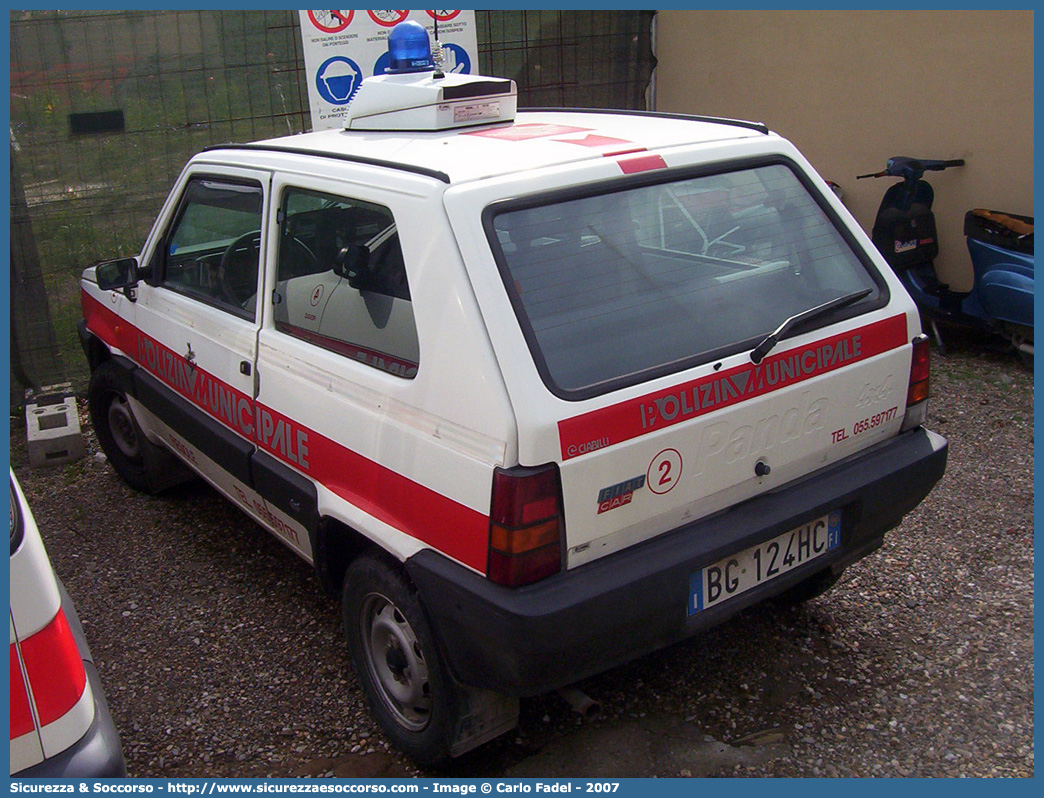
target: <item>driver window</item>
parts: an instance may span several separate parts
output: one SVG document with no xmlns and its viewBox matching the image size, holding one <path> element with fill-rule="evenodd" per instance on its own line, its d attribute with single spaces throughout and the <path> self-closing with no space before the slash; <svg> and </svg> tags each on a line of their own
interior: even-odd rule
<svg viewBox="0 0 1044 798">
<path fill-rule="evenodd" d="M 228 182 L 210 178 L 198 178 L 191 181 L 186 189 L 176 221 L 168 237 L 164 254 L 163 285 L 251 320 L 255 319 L 263 197 L 260 185 Z"/>
</svg>

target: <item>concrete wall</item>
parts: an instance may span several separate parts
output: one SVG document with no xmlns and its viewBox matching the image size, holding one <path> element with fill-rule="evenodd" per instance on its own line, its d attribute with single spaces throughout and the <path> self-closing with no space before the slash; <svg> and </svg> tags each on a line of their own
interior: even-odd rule
<svg viewBox="0 0 1044 798">
<path fill-rule="evenodd" d="M 889 155 L 944 159 L 965 158 L 966 167 L 928 174 L 935 191 L 941 253 L 935 265 L 943 280 L 962 290 L 971 286 L 971 266 L 962 232 L 964 211 L 977 206 L 1033 215 L 1033 11 L 660 11 L 657 24 L 656 110 L 726 116 L 764 121 L 770 128 L 793 141 L 823 176 L 842 185 L 847 205 L 868 232 L 889 178 L 855 181 L 855 175 L 882 170 Z"/>
</svg>

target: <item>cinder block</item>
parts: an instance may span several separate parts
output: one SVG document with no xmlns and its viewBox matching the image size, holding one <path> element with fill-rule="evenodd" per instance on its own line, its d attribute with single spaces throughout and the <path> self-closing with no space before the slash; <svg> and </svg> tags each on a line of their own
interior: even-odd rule
<svg viewBox="0 0 1044 798">
<path fill-rule="evenodd" d="M 28 403 L 26 407 L 27 436 L 30 465 L 36 467 L 67 464 L 84 457 L 85 447 L 80 425 L 75 398 L 69 394 L 58 401 L 46 404 Z"/>
</svg>

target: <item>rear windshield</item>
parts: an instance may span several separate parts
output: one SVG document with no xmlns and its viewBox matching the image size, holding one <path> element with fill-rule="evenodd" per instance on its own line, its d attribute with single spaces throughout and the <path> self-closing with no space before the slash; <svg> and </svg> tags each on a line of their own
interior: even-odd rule
<svg viewBox="0 0 1044 798">
<path fill-rule="evenodd" d="M 487 226 L 508 292 L 545 383 L 556 395 L 578 399 L 749 348 L 791 316 L 855 291 L 871 291 L 861 302 L 811 323 L 819 326 L 877 305 L 884 290 L 787 163 L 772 163 L 730 172 L 699 176 L 533 206 L 493 208 L 487 215 Z"/>
</svg>

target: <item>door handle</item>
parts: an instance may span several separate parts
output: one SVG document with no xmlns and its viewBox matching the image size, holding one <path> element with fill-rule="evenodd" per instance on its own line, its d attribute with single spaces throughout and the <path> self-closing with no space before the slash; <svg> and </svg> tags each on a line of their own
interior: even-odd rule
<svg viewBox="0 0 1044 798">
<path fill-rule="evenodd" d="M 239 370 L 242 375 L 248 376 L 251 374 L 252 368 L 250 361 L 244 360 L 239 363 Z"/>
</svg>

